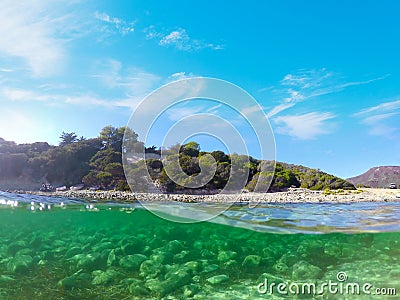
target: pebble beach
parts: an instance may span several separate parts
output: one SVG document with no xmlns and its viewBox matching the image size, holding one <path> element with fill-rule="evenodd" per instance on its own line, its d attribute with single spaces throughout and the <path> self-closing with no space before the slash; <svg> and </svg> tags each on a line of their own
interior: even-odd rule
<svg viewBox="0 0 400 300">
<path fill-rule="evenodd" d="M 112 201 L 126 203 L 149 201 L 160 202 L 168 201 L 196 203 L 327 203 L 335 202 L 340 203 L 365 202 L 400 202 L 400 190 L 396 189 L 380 189 L 366 188 L 353 191 L 331 191 L 327 193 L 323 191 L 316 191 L 300 188 L 291 188 L 286 191 L 270 193 L 253 193 L 245 192 L 234 194 L 219 194 L 205 195 L 173 194 L 151 193 L 136 193 L 116 191 L 92 191 L 88 190 L 49 192 L 19 192 L 21 193 L 50 196 L 84 199 L 90 202 L 105 202 Z"/>
</svg>

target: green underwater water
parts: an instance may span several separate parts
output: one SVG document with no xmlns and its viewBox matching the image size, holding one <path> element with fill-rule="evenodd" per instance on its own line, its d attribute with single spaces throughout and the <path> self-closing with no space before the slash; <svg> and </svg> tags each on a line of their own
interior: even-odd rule
<svg viewBox="0 0 400 300">
<path fill-rule="evenodd" d="M 0 299 L 276 299 L 383 299 L 396 299 L 400 290 L 400 232 L 344 234 L 340 233 L 318 234 L 278 234 L 256 231 L 208 222 L 189 224 L 176 223 L 164 220 L 143 209 L 124 208 L 115 206 L 104 206 L 97 210 L 85 209 L 83 205 L 72 205 L 66 208 L 54 208 L 49 211 L 31 211 L 26 208 L 0 208 Z M 347 278 L 343 283 L 372 284 L 368 292 L 375 293 L 376 288 L 396 288 L 397 296 L 368 295 L 361 291 L 359 295 L 325 292 L 318 295 L 308 294 L 278 293 L 276 287 L 279 283 L 288 284 L 314 283 L 317 287 L 328 280 L 338 283 L 337 275 L 345 271 Z M 273 293 L 260 294 L 257 287 L 266 280 L 268 284 L 275 283 Z"/>
</svg>

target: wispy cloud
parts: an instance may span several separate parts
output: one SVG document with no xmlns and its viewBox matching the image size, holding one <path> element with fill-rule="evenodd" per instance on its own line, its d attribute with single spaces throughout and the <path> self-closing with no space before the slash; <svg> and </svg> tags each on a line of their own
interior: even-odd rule
<svg viewBox="0 0 400 300">
<path fill-rule="evenodd" d="M 204 107 L 197 106 L 193 106 L 191 107 L 184 107 L 172 108 L 167 111 L 168 116 L 170 120 L 174 121 L 178 121 L 186 117 L 188 117 L 204 111 Z"/>
<path fill-rule="evenodd" d="M 363 109 L 355 114 L 355 116 L 364 116 L 373 113 L 378 113 L 391 112 L 400 109 L 400 100 L 395 100 L 397 101 L 388 102 L 384 102 L 372 107 L 366 108 Z"/>
<path fill-rule="evenodd" d="M 97 62 L 96 66 L 97 70 L 95 74 L 91 75 L 92 77 L 99 78 L 106 87 L 110 89 L 119 89 L 127 95 L 135 96 L 140 95 L 142 96 L 150 91 L 154 88 L 156 84 L 160 82 L 161 78 L 155 74 L 151 73 L 140 68 L 130 66 L 126 67 L 120 61 L 113 59 L 108 59 Z"/>
<path fill-rule="evenodd" d="M 104 26 L 102 31 L 110 33 L 117 32 L 124 36 L 135 31 L 135 21 L 129 22 L 119 18 L 113 17 L 103 12 L 103 13 L 96 11 L 95 14 L 95 18 L 103 22 Z"/>
<path fill-rule="evenodd" d="M 270 118 L 288 109 L 293 107 L 297 104 L 306 100 L 320 96 L 339 92 L 349 87 L 354 86 L 367 84 L 384 79 L 390 75 L 387 75 L 363 81 L 339 82 L 340 81 L 338 77 L 335 73 L 322 68 L 317 70 L 300 70 L 296 72 L 285 75 L 284 78 L 280 81 L 280 85 L 274 89 L 276 94 L 281 97 L 280 103 L 272 108 L 270 110 L 267 114 Z M 259 90 L 264 92 L 266 88 Z"/>
<path fill-rule="evenodd" d="M 73 15 L 71 7 L 65 10 L 65 5 L 61 5 L 57 2 L 47 1 L 19 1 L 3 0 L 1 5 L 0 16 L 2 23 L 0 27 L 0 52 L 11 58 L 16 58 L 28 66 L 31 73 L 34 77 L 40 77 L 49 76 L 59 72 L 62 70 L 67 57 L 66 48 L 70 40 L 74 38 L 77 33 L 79 27 L 77 19 Z"/>
<path fill-rule="evenodd" d="M 317 136 L 330 133 L 329 126 L 326 121 L 334 118 L 335 116 L 328 112 L 321 113 L 317 112 L 312 112 L 307 114 L 299 115 L 293 115 L 281 116 L 277 117 L 273 120 L 277 126 L 277 132 L 281 134 L 288 135 L 295 138 L 302 140 L 306 140 L 315 139 Z"/>
<path fill-rule="evenodd" d="M 189 36 L 189 35 L 185 29 L 181 28 L 171 31 L 163 31 L 157 30 L 154 26 L 150 26 L 144 30 L 147 39 L 153 39 L 157 40 L 159 45 L 162 46 L 168 47 L 170 46 L 182 51 L 197 51 L 202 49 L 206 49 L 219 50 L 224 49 L 224 46 L 220 44 L 215 44 L 206 42 L 203 40 L 195 39 Z"/>
<path fill-rule="evenodd" d="M 188 73 L 188 74 L 185 72 L 178 72 L 176 73 L 175 73 L 169 76 L 170 79 L 173 80 L 179 80 L 193 77 L 197 76 L 192 73 Z"/>
<path fill-rule="evenodd" d="M 72 105 L 84 107 L 97 106 L 108 108 L 127 108 L 130 110 L 134 109 L 147 95 L 159 87 L 163 84 L 179 79 L 189 78 L 193 75 L 192 73 L 178 72 L 164 78 L 140 68 L 132 66 L 124 66 L 120 61 L 113 59 L 107 59 L 96 62 L 93 68 L 93 74 L 89 76 L 95 79 L 94 86 L 101 87 L 102 91 L 95 90 L 91 90 L 87 88 L 80 89 L 79 86 L 71 86 L 64 84 L 42 84 L 27 88 L 23 88 L 10 84 L 0 82 L 0 102 L 41 102 L 51 106 L 58 105 Z M 182 94 L 182 90 L 176 90 L 176 97 L 192 97 L 193 95 Z M 196 89 L 201 87 L 193 86 L 193 93 L 196 94 Z M 177 113 L 184 114 L 183 110 Z M 150 105 L 154 106 L 154 102 Z"/>
<path fill-rule="evenodd" d="M 400 115 L 400 100 L 394 101 L 381 103 L 375 106 L 363 109 L 353 115 L 354 117 L 359 118 L 361 123 L 369 127 L 369 132 L 371 135 L 382 136 L 391 139 L 399 137 L 400 131 L 399 120 L 398 116 Z"/>
</svg>

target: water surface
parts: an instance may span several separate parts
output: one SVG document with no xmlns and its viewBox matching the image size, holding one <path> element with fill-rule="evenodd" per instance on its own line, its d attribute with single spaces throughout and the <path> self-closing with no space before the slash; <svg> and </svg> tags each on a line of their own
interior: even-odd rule
<svg viewBox="0 0 400 300">
<path fill-rule="evenodd" d="M 275 290 L 262 295 L 257 287 L 265 282 L 290 284 L 313 283 L 317 287 L 330 280 L 338 283 L 337 274 L 348 276 L 342 283 L 372 284 L 369 292 L 376 293 L 376 288 L 395 288 L 400 292 L 400 235 L 399 224 L 400 203 L 314 204 L 273 204 L 250 209 L 245 206 L 235 206 L 210 222 L 183 224 L 166 221 L 143 209 L 138 205 L 120 205 L 113 203 L 98 205 L 88 204 L 78 200 L 0 193 L 0 299 L 237 299 L 290 298 L 321 299 L 382 299 L 383 295 L 377 296 L 367 295 L 361 291 L 359 295 L 346 295 L 325 291 L 320 295 L 284 295 Z M 389 300 L 397 296 L 386 296 Z M 191 209 L 190 204 L 184 209 Z"/>
</svg>

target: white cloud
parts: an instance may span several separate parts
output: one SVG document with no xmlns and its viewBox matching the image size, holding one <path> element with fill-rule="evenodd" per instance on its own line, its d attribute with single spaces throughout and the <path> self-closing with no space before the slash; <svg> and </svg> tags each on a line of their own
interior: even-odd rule
<svg viewBox="0 0 400 300">
<path fill-rule="evenodd" d="M 400 109 L 400 100 L 396 100 L 396 101 L 389 102 L 385 102 L 375 106 L 368 108 L 366 108 L 355 114 L 355 116 L 359 116 L 366 115 L 371 113 L 375 113 L 390 112 L 394 110 Z"/>
<path fill-rule="evenodd" d="M 108 25 L 112 26 L 112 28 L 108 27 L 104 28 L 105 31 L 106 29 L 110 31 L 115 30 L 123 36 L 135 31 L 135 22 L 126 22 L 125 20 L 114 17 L 110 17 L 109 15 L 105 13 L 95 12 L 95 18 L 107 24 Z"/>
<path fill-rule="evenodd" d="M 159 46 L 172 46 L 179 50 L 184 51 L 195 51 L 208 48 L 214 50 L 220 50 L 224 49 L 224 46 L 219 44 L 208 43 L 202 40 L 196 39 L 191 38 L 185 29 L 181 28 L 171 31 L 166 32 L 156 30 L 154 26 L 150 26 L 144 30 L 147 39 L 157 39 Z"/>
<path fill-rule="evenodd" d="M 3 0 L 1 3 L 0 18 L 2 21 L 0 28 L 0 52 L 10 57 L 20 59 L 29 66 L 29 69 L 34 77 L 50 76 L 61 71 L 66 59 L 66 48 L 67 40 L 73 36 L 73 31 L 76 32 L 76 25 L 73 20 L 72 15 L 64 13 L 65 7 L 58 2 L 46 1 L 21 1 Z"/>
<path fill-rule="evenodd" d="M 156 85 L 160 83 L 161 79 L 159 76 L 136 67 L 124 67 L 121 62 L 113 59 L 109 59 L 98 63 L 96 67 L 98 70 L 97 74 L 92 75 L 92 77 L 98 77 L 105 86 L 111 89 L 119 89 L 126 95 L 132 97 L 142 97 L 154 89 Z"/>
<path fill-rule="evenodd" d="M 194 115 L 203 111 L 205 107 L 201 107 L 197 106 L 198 107 L 181 107 L 168 109 L 167 112 L 169 119 L 173 121 L 178 121 L 186 117 L 188 117 Z"/>
<path fill-rule="evenodd" d="M 328 128 L 329 127 L 326 121 L 334 118 L 334 115 L 328 112 L 322 113 L 314 112 L 301 115 L 295 115 L 279 116 L 274 119 L 274 123 L 278 125 L 277 132 L 281 134 L 288 135 L 301 140 L 315 139 L 318 135 L 327 134 L 330 132 Z"/>
<path fill-rule="evenodd" d="M 353 116 L 361 119 L 361 123 L 369 127 L 369 134 L 378 136 L 382 136 L 391 139 L 399 137 L 400 129 L 398 125 L 398 120 L 393 119 L 400 114 L 400 100 L 395 100 L 397 101 L 384 102 L 375 106 L 363 109 L 353 115 Z"/>
<path fill-rule="evenodd" d="M 393 113 L 388 113 L 380 114 L 369 116 L 363 119 L 362 123 L 370 125 L 376 124 L 377 123 L 388 119 L 399 114 L 400 112 L 391 112 Z"/>
<path fill-rule="evenodd" d="M 267 113 L 267 117 L 270 118 L 283 111 L 294 106 L 296 104 L 294 103 L 283 103 L 279 105 L 278 105 L 273 108 Z"/>
<path fill-rule="evenodd" d="M 324 68 L 317 70 L 300 70 L 296 72 L 285 75 L 283 79 L 280 82 L 280 86 L 276 90 L 281 98 L 281 103 L 275 106 L 268 112 L 268 116 L 271 117 L 282 112 L 283 111 L 290 108 L 303 101 L 320 96 L 339 92 L 349 87 L 354 86 L 367 84 L 387 78 L 389 75 L 384 76 L 363 81 L 357 81 L 340 83 L 335 73 L 328 71 Z M 268 88 L 264 88 L 259 91 L 264 91 Z"/>
<path fill-rule="evenodd" d="M 187 73 L 185 72 L 179 72 L 175 73 L 169 76 L 170 79 L 173 80 L 179 80 L 193 77 L 196 76 L 192 73 L 185 74 Z"/>
<path fill-rule="evenodd" d="M 240 112 L 244 115 L 248 115 L 258 111 L 262 110 L 261 106 L 257 105 L 252 106 L 243 108 L 242 108 Z"/>
</svg>

